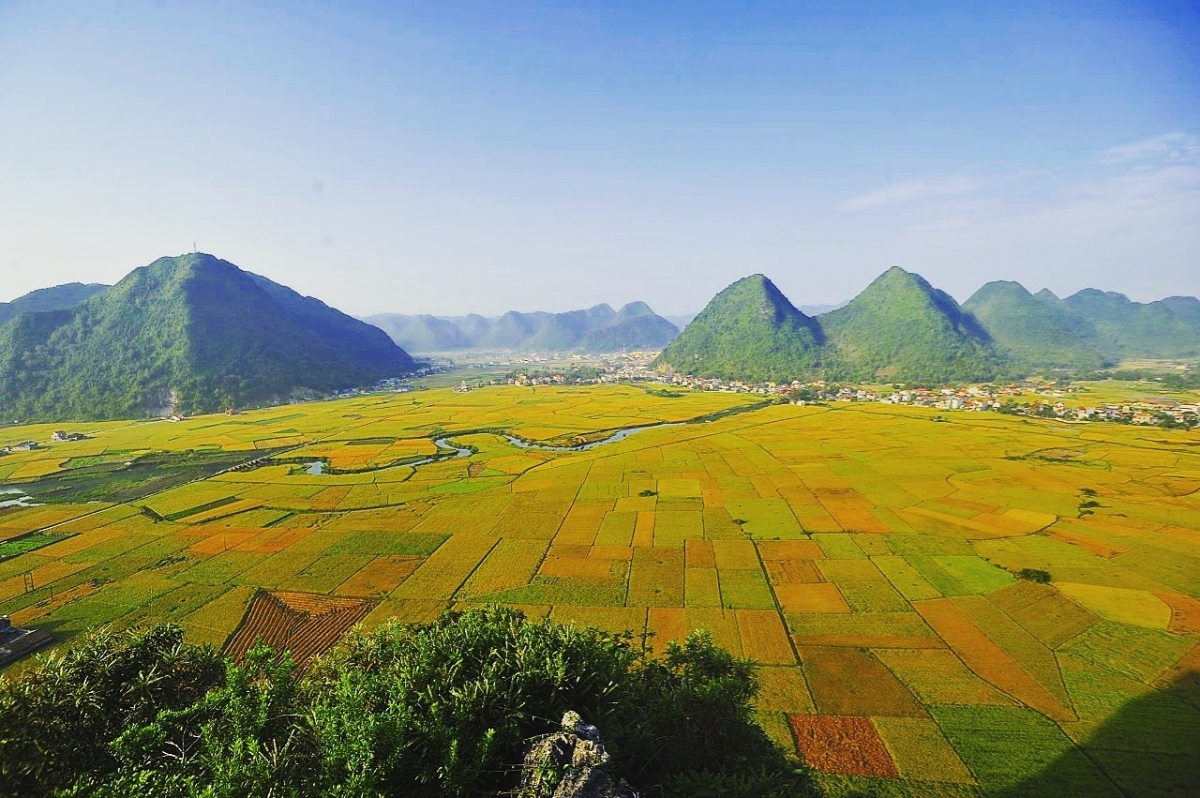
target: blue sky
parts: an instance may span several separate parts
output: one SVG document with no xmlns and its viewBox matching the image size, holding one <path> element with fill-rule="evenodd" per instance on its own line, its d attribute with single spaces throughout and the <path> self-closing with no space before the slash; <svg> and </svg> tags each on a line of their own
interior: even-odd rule
<svg viewBox="0 0 1200 798">
<path fill-rule="evenodd" d="M 71 280 L 110 282 L 159 256 L 200 248 L 351 312 L 456 313 L 569 308 L 642 299 L 664 314 L 698 310 L 716 291 L 746 274 L 766 272 L 796 304 L 832 303 L 851 297 L 890 265 L 901 265 L 964 300 L 988 279 L 1012 279 L 1064 295 L 1091 285 L 1145 300 L 1200 292 L 1200 14 L 1195 3 L 647 3 L 392 3 L 0 2 L 0 300 Z"/>
</svg>

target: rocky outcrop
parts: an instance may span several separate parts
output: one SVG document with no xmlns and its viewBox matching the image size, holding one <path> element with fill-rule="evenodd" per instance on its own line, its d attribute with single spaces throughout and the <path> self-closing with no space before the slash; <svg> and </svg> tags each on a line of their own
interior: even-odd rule
<svg viewBox="0 0 1200 798">
<path fill-rule="evenodd" d="M 585 723 L 577 713 L 569 710 L 562 718 L 560 731 L 540 738 L 533 743 L 525 756 L 519 798 L 637 798 L 635 794 L 623 780 L 613 781 L 603 769 L 609 759 L 595 726 Z"/>
</svg>

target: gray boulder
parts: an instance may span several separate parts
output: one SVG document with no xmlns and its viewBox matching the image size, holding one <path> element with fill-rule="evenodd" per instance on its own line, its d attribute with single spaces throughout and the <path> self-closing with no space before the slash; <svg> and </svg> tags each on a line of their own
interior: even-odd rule
<svg viewBox="0 0 1200 798">
<path fill-rule="evenodd" d="M 576 712 L 568 711 L 562 718 L 560 731 L 535 740 L 525 756 L 519 798 L 637 798 L 623 780 L 613 781 L 603 769 L 609 760 L 596 727 L 584 722 Z"/>
</svg>

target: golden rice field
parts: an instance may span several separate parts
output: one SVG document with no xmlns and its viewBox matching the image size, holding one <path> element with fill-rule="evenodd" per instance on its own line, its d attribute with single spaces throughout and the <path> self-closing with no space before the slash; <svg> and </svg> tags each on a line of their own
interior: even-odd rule
<svg viewBox="0 0 1200 798">
<path fill-rule="evenodd" d="M 102 623 L 176 622 L 196 641 L 225 645 L 260 591 L 369 600 L 368 627 L 390 617 L 423 622 L 449 607 L 498 602 L 565 622 L 652 634 L 653 647 L 704 627 L 725 647 L 761 662 L 758 719 L 774 738 L 804 754 L 833 794 L 872 789 L 879 795 L 1189 795 L 1200 786 L 1200 435 L 1105 424 L 1071 424 L 976 413 L 943 413 L 875 404 L 775 405 L 700 423 L 659 426 L 582 452 L 520 448 L 502 436 L 562 444 L 627 426 L 678 422 L 753 403 L 751 398 L 709 392 L 659 397 L 633 387 L 496 387 L 463 394 L 442 390 L 360 398 L 185 420 L 86 425 L 91 438 L 0 457 L 3 486 L 81 464 L 122 460 L 149 451 L 277 451 L 274 459 L 119 504 L 48 505 L 0 513 L 0 539 L 49 527 L 52 543 L 0 562 L 0 615 L 54 632 L 61 640 Z M 0 428 L 0 444 L 48 439 L 55 426 Z M 444 436 L 473 454 L 412 466 L 437 451 L 432 439 Z M 1049 585 L 1015 578 L 1022 569 L 1046 571 Z M 321 459 L 333 472 L 306 474 L 305 459 Z"/>
</svg>

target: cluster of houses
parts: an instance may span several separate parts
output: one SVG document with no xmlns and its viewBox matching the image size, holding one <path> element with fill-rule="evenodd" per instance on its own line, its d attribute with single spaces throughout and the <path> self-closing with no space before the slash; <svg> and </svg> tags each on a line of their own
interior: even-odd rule
<svg viewBox="0 0 1200 798">
<path fill-rule="evenodd" d="M 900 388 L 888 390 L 836 385 L 824 381 L 777 383 L 754 383 L 681 374 L 665 375 L 650 367 L 656 353 L 631 353 L 604 363 L 604 371 L 593 377 L 573 377 L 568 369 L 535 374 L 519 372 L 510 375 L 504 382 L 511 385 L 535 386 L 539 385 L 631 382 L 651 382 L 695 390 L 779 396 L 797 405 L 819 402 L 874 402 L 957 411 L 987 411 L 1053 418 L 1065 421 L 1109 421 L 1129 424 L 1192 427 L 1200 426 L 1200 404 L 1161 398 L 1135 402 L 1089 406 L 1068 405 L 1061 400 L 1080 391 L 1077 387 L 1042 383 Z"/>
<path fill-rule="evenodd" d="M 41 444 L 36 441 L 28 440 L 6 446 L 0 448 L 0 455 L 7 454 L 32 451 L 41 448 Z M 59 430 L 52 433 L 50 440 L 53 443 L 69 442 L 73 441 L 86 440 L 89 436 L 82 433 Z"/>
</svg>

